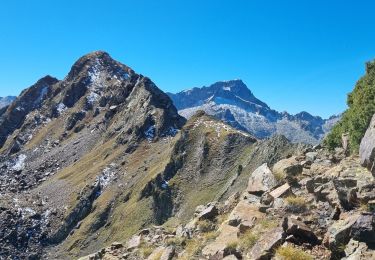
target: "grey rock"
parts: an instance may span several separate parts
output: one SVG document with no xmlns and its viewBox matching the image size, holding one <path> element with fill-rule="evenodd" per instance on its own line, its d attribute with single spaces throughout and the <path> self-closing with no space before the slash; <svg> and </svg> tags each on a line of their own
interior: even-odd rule
<svg viewBox="0 0 375 260">
<path fill-rule="evenodd" d="M 269 191 L 277 185 L 277 181 L 274 176 L 270 169 L 268 167 L 266 163 L 257 168 L 251 175 L 248 182 L 248 186 L 247 191 L 252 194 L 261 194 L 265 192 Z"/>
<path fill-rule="evenodd" d="M 367 214 L 362 214 L 356 221 L 352 227 L 350 236 L 355 240 L 362 242 L 369 243 L 375 243 L 375 215 L 371 213 Z"/>
<path fill-rule="evenodd" d="M 215 205 L 211 205 L 206 208 L 200 213 L 199 212 L 198 219 L 201 220 L 213 220 L 218 214 L 218 210 L 216 206 Z"/>
<path fill-rule="evenodd" d="M 251 249 L 247 255 L 248 259 L 260 260 L 267 259 L 271 259 L 272 254 L 274 249 L 282 244 L 285 238 L 285 234 L 283 229 L 281 227 L 277 227 L 279 228 L 272 229 L 263 234 L 261 237 Z"/>
<path fill-rule="evenodd" d="M 375 166 L 374 162 L 375 156 L 375 115 L 373 115 L 373 116 L 370 123 L 368 128 L 364 136 L 361 141 L 360 145 L 359 154 L 361 162 L 362 165 L 371 171 L 374 176 L 375 174 Z"/>
</svg>

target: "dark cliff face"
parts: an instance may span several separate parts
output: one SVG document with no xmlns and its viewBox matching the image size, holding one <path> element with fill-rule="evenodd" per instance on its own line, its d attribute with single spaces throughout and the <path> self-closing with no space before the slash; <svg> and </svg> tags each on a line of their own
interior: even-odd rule
<svg viewBox="0 0 375 260">
<path fill-rule="evenodd" d="M 327 131 L 333 126 L 318 116 L 313 116 L 306 112 L 302 112 L 295 115 L 292 115 L 286 112 L 281 113 L 272 109 L 265 103 L 256 98 L 253 94 L 241 80 L 231 80 L 233 81 L 219 82 L 215 83 L 208 87 L 196 88 L 180 92 L 176 94 L 168 93 L 181 115 L 189 118 L 198 110 L 203 110 L 207 113 L 213 115 L 218 118 L 239 129 L 245 130 L 259 138 L 266 138 L 276 134 L 282 134 L 289 138 L 292 142 L 302 142 L 315 144 L 320 141 Z"/>
</svg>

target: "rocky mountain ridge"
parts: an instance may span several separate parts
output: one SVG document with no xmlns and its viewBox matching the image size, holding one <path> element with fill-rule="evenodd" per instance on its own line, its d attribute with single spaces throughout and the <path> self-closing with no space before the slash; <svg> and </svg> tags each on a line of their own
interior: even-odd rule
<svg viewBox="0 0 375 260">
<path fill-rule="evenodd" d="M 323 119 L 317 116 L 313 116 L 306 112 L 302 112 L 295 115 L 291 115 L 286 112 L 278 112 L 272 109 L 266 104 L 255 97 L 253 94 L 241 80 L 233 80 L 227 81 L 217 82 L 207 87 L 197 88 L 183 91 L 176 94 L 168 93 L 181 115 L 187 118 L 191 117 L 197 110 L 203 110 L 207 113 L 216 117 L 239 129 L 246 131 L 259 138 L 266 138 L 276 134 L 281 134 L 285 136 L 293 142 L 303 142 L 313 144 L 318 144 L 325 135 L 339 119 L 339 116 L 334 116 L 328 119 Z"/>
</svg>

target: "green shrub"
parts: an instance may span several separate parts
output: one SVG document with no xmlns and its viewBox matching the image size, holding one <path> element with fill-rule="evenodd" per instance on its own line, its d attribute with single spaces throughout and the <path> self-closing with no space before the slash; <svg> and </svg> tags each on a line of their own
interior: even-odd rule
<svg viewBox="0 0 375 260">
<path fill-rule="evenodd" d="M 351 153 L 358 153 L 360 143 L 375 111 L 375 61 L 366 63 L 366 74 L 357 82 L 353 91 L 348 95 L 347 102 L 348 108 L 344 113 L 339 123 L 334 126 L 332 130 L 327 136 L 324 141 L 324 144 L 331 149 L 341 146 L 341 137 L 343 133 L 349 133 L 349 149 Z"/>
</svg>

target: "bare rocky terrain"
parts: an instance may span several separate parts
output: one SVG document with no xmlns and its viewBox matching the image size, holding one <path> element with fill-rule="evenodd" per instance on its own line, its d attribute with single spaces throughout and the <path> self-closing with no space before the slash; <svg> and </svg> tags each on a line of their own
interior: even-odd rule
<svg viewBox="0 0 375 260">
<path fill-rule="evenodd" d="M 345 147 L 329 151 L 325 147 L 291 142 L 280 134 L 261 140 L 202 111 L 197 111 L 187 120 L 180 115 L 169 96 L 161 91 L 150 79 L 135 72 L 129 67 L 114 60 L 106 52 L 98 51 L 84 56 L 77 61 L 63 81 L 47 75 L 22 92 L 0 115 L 0 259 L 373 259 L 375 255 L 375 199 L 373 121 L 362 141 L 359 155 L 349 154 Z"/>
</svg>

